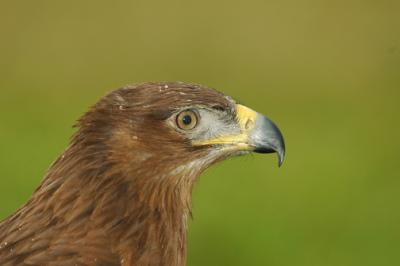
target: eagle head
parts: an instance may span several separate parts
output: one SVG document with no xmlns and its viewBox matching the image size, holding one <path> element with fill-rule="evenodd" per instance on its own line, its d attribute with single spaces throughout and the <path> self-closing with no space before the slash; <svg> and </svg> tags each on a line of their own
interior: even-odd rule
<svg viewBox="0 0 400 266">
<path fill-rule="evenodd" d="M 278 165 L 282 164 L 285 152 L 285 145 L 281 132 L 275 124 L 265 116 L 235 102 L 232 98 L 214 90 L 196 84 L 176 83 L 147 83 L 135 86 L 129 86 L 113 91 L 98 102 L 79 122 L 78 137 L 98 146 L 100 141 L 107 148 L 109 160 L 118 164 L 126 164 L 121 168 L 137 172 L 143 169 L 154 173 L 145 175 L 156 176 L 160 173 L 173 173 L 185 172 L 188 177 L 195 178 L 205 169 L 214 163 L 231 156 L 245 154 L 250 152 L 267 153 L 277 152 L 278 156 Z"/>
<path fill-rule="evenodd" d="M 121 88 L 108 94 L 92 107 L 76 124 L 77 130 L 66 150 L 51 166 L 42 182 L 28 202 L 8 218 L 0 223 L 0 265 L 185 265 L 187 220 L 191 213 L 191 197 L 192 185 L 201 172 L 214 163 L 231 156 L 255 152 L 266 153 L 277 152 L 280 166 L 284 157 L 285 147 L 282 135 L 276 125 L 264 116 L 236 102 L 231 98 L 212 89 L 197 85 L 176 82 L 172 83 L 149 83 Z"/>
</svg>

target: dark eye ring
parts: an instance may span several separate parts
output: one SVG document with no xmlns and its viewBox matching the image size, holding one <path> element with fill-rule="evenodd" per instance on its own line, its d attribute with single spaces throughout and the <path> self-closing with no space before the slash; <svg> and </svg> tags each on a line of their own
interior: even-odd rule
<svg viewBox="0 0 400 266">
<path fill-rule="evenodd" d="M 198 122 L 198 116 L 196 112 L 192 110 L 185 110 L 178 114 L 176 118 L 176 123 L 179 128 L 185 130 L 190 130 L 196 127 L 196 126 Z"/>
</svg>

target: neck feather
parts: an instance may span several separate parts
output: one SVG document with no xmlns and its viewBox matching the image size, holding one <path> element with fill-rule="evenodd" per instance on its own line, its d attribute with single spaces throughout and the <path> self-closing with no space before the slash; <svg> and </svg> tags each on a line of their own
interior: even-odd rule
<svg viewBox="0 0 400 266">
<path fill-rule="evenodd" d="M 186 166 L 174 167 L 162 160 L 157 165 L 164 165 L 163 169 L 155 167 L 151 155 L 145 161 L 132 158 L 123 160 L 116 153 L 111 153 L 104 147 L 87 148 L 82 150 L 80 145 L 72 145 L 53 165 L 39 189 L 35 192 L 34 199 L 47 199 L 48 208 L 52 210 L 52 217 L 65 224 L 58 226 L 61 230 L 69 230 L 80 225 L 80 231 L 84 227 L 88 235 L 103 235 L 109 247 L 113 247 L 123 265 L 184 265 L 186 254 L 187 230 L 187 221 L 191 214 L 191 192 L 194 181 L 201 171 L 200 166 L 192 163 Z"/>
</svg>

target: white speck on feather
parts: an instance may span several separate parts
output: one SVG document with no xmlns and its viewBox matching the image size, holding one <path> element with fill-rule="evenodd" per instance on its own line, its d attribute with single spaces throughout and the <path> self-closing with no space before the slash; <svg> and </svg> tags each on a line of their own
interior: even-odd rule
<svg viewBox="0 0 400 266">
<path fill-rule="evenodd" d="M 121 105 L 119 105 L 119 110 L 123 110 L 123 106 Z"/>
<path fill-rule="evenodd" d="M 167 89 L 168 89 L 168 85 L 164 85 L 164 88 Z"/>
<path fill-rule="evenodd" d="M 116 97 L 117 101 L 121 102 L 121 103 L 125 102 L 125 100 L 121 95 L 117 94 Z"/>
</svg>

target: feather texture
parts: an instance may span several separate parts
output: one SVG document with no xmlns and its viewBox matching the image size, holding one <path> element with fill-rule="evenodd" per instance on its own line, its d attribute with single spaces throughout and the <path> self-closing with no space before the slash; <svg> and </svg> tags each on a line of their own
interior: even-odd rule
<svg viewBox="0 0 400 266">
<path fill-rule="evenodd" d="M 235 113 L 233 100 L 214 90 L 191 84 L 177 83 L 148 83 L 121 88 L 105 96 L 76 123 L 77 131 L 63 154 L 53 163 L 45 177 L 26 204 L 9 217 L 0 223 L 0 265 L 185 265 L 186 257 L 187 220 L 191 215 L 191 191 L 196 178 L 209 166 L 224 157 L 208 148 L 192 147 L 187 138 L 167 125 L 165 121 L 176 111 L 189 106 L 203 106 L 220 110 L 230 114 Z"/>
</svg>

